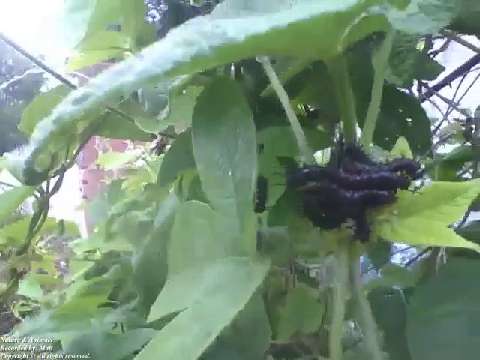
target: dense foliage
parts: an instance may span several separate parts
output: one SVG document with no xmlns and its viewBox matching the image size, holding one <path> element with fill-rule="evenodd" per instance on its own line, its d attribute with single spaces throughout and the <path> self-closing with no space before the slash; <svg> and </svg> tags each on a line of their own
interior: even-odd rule
<svg viewBox="0 0 480 360">
<path fill-rule="evenodd" d="M 19 128 L 31 138 L 24 151 L 7 154 L 0 164 L 24 183 L 0 194 L 0 221 L 7 219 L 26 198 L 35 195 L 34 213 L 0 227 L 0 250 L 6 261 L 6 278 L 0 296 L 22 320 L 11 335 L 52 337 L 59 352 L 90 355 L 92 359 L 124 360 L 176 359 L 180 360 L 247 359 L 374 359 L 411 360 L 476 359 L 479 345 L 477 272 L 480 268 L 479 222 L 468 220 L 479 193 L 477 119 L 456 121 L 429 119 L 420 103 L 435 94 L 426 82 L 436 79 L 444 68 L 434 59 L 435 38 L 458 31 L 479 34 L 477 2 L 466 0 L 323 0 L 233 0 L 204 4 L 199 16 L 168 17 L 177 26 L 167 32 L 145 21 L 157 4 L 160 21 L 166 9 L 186 9 L 179 1 L 148 2 L 149 7 L 139 0 L 67 0 L 65 17 L 77 53 L 67 61 L 71 71 L 104 62 L 118 62 L 80 87 L 68 82 L 41 94 L 25 109 Z M 299 192 L 287 189 L 286 170 L 291 162 L 307 167 L 327 164 L 344 144 L 360 146 L 373 164 L 394 164 L 401 157 L 421 162 L 425 174 L 407 189 L 397 186 L 389 194 L 389 201 L 365 210 L 369 231 L 359 242 L 349 221 L 331 229 L 313 225 L 299 206 Z M 99 165 L 107 169 L 123 168 L 121 179 L 114 180 L 87 208 L 95 219 L 96 231 L 81 240 L 74 226 L 48 218 L 49 203 L 81 148 L 94 135 L 148 142 L 157 137 L 164 145 L 132 154 L 108 153 L 99 160 Z M 410 252 L 406 264 L 398 259 L 400 252 Z M 331 207 L 326 215 L 334 219 L 337 209 Z M 59 266 L 59 260 L 68 261 L 67 271 Z M 403 177 L 391 167 L 388 176 Z M 369 169 L 352 176 L 371 176 Z M 454 146 L 438 151 L 447 140 Z"/>
</svg>

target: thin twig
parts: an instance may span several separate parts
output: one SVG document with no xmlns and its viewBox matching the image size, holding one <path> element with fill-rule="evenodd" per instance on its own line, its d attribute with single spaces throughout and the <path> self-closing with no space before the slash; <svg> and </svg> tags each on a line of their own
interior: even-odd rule
<svg viewBox="0 0 480 360">
<path fill-rule="evenodd" d="M 56 71 L 31 54 L 12 40 L 0 32 L 0 39 L 3 41 L 23 56 L 25 57 L 38 67 L 40 68 L 58 80 L 72 89 L 76 89 L 77 87 L 76 85 L 64 76 L 60 74 Z"/>
<path fill-rule="evenodd" d="M 30 53 L 22 47 L 6 36 L 0 32 L 0 39 L 10 46 L 23 56 L 25 57 L 38 67 L 68 87 L 73 90 L 78 89 L 78 86 L 66 77 L 62 75 L 58 72 L 46 64 Z M 126 113 L 116 108 L 106 105 L 105 108 L 109 111 L 118 115 L 135 124 L 135 119 Z M 175 138 L 176 136 L 166 133 L 160 132 L 157 134 L 170 138 Z"/>
<path fill-rule="evenodd" d="M 471 58 L 463 64 L 449 74 L 444 78 L 434 85 L 429 88 L 424 94 L 420 96 L 420 101 L 423 102 L 429 98 L 437 94 L 441 90 L 445 87 L 449 85 L 458 78 L 464 74 L 468 72 L 475 66 L 480 63 L 480 54 L 476 54 Z"/>
<path fill-rule="evenodd" d="M 451 39 L 460 44 L 477 53 L 478 54 L 480 54 L 480 47 L 477 46 L 467 41 L 453 32 L 446 30 L 444 30 L 440 32 L 446 36 L 449 36 Z"/>
<path fill-rule="evenodd" d="M 462 109 L 456 104 L 441 94 L 437 92 L 433 94 L 448 105 L 452 107 L 456 111 L 464 116 L 469 117 L 470 117 L 470 113 L 467 111 L 463 109 Z M 428 92 L 431 89 L 427 84 L 423 83 L 422 82 L 422 86 L 426 88 Z"/>
<path fill-rule="evenodd" d="M 404 266 L 407 267 L 408 267 L 414 263 L 422 257 L 427 253 L 433 249 L 430 247 L 428 247 L 426 248 L 420 252 L 415 256 L 406 262 Z"/>
</svg>

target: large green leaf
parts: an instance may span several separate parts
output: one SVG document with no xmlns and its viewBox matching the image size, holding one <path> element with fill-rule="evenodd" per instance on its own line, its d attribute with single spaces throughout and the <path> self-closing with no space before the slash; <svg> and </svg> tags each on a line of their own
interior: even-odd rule
<svg viewBox="0 0 480 360">
<path fill-rule="evenodd" d="M 265 309 L 262 294 L 258 291 L 250 300 L 246 306 L 237 316 L 231 324 L 226 328 L 215 342 L 206 352 L 201 358 L 201 360 L 222 360 L 226 359 L 230 360 L 263 359 L 265 353 L 270 345 L 271 339 L 271 333 L 269 321 Z"/>
<path fill-rule="evenodd" d="M 222 285 L 216 289 L 225 289 L 218 293 L 229 292 L 226 290 L 235 285 L 227 280 L 230 276 L 232 280 L 240 274 L 235 274 L 236 271 L 250 273 L 247 278 L 253 276 L 254 269 L 265 268 L 266 264 L 238 257 L 229 257 L 227 258 L 218 260 L 213 263 L 189 268 L 168 278 L 166 284 L 153 306 L 149 315 L 149 320 L 155 320 L 165 316 L 191 307 L 198 302 L 208 300 L 205 299 L 211 290 L 220 283 L 225 282 L 225 288 Z"/>
<path fill-rule="evenodd" d="M 386 351 L 389 355 L 389 359 L 394 360 L 410 360 L 410 353 L 407 345 L 406 332 L 406 306 L 405 297 L 401 290 L 395 288 L 383 287 L 372 291 L 368 294 L 368 298 L 376 322 L 378 326 L 383 333 L 384 345 Z"/>
<path fill-rule="evenodd" d="M 237 238 L 227 231 L 226 227 L 221 224 L 224 218 L 221 217 L 206 204 L 196 201 L 189 201 L 182 204 L 178 210 L 175 218 L 175 222 L 172 231 L 172 238 L 169 245 L 168 252 L 168 259 L 169 277 L 173 274 L 181 272 L 191 267 L 199 266 L 227 256 L 238 255 L 242 252 L 238 250 L 239 245 L 235 241 Z"/>
<path fill-rule="evenodd" d="M 167 278 L 167 244 L 170 240 L 175 214 L 179 205 L 176 195 L 172 193 L 160 204 L 154 223 L 154 230 L 147 240 L 139 247 L 132 257 L 133 275 L 134 284 L 139 296 L 139 304 L 143 314 L 147 315 L 151 307 L 158 295 Z"/>
<path fill-rule="evenodd" d="M 268 271 L 269 265 L 263 261 L 231 257 L 177 275 L 167 284 L 152 308 L 149 319 L 154 320 L 170 313 L 183 310 L 180 314 L 158 333 L 136 358 L 138 360 L 163 359 L 195 360 L 214 342 L 216 337 L 224 330 L 245 307 L 254 293 L 262 283 Z M 188 341 L 185 341 L 185 334 L 188 334 Z"/>
<path fill-rule="evenodd" d="M 479 261 L 462 258 L 451 258 L 447 264 L 441 267 L 439 273 L 424 284 L 418 287 L 410 299 L 407 314 L 407 333 L 408 343 L 413 360 L 449 360 L 453 359 L 472 360 L 478 359 L 478 350 L 480 346 L 480 329 L 477 325 L 480 321 L 480 309 L 478 305 L 480 301 L 480 289 L 477 285 L 480 268 Z"/>
<path fill-rule="evenodd" d="M 280 54 L 310 57 L 329 58 L 341 52 L 349 43 L 374 31 L 382 30 L 387 24 L 382 16 L 367 17 L 365 2 L 356 0 L 316 2 L 305 0 L 292 4 L 283 4 L 273 7 L 267 12 L 259 12 L 257 6 L 245 5 L 236 18 L 224 18 L 213 15 L 196 18 L 170 32 L 166 37 L 143 52 L 140 57 L 131 58 L 109 69 L 66 98 L 64 102 L 53 111 L 32 134 L 31 145 L 26 154 L 28 168 L 38 173 L 44 172 L 47 166 L 44 161 L 37 161 L 37 157 L 52 157 L 45 152 L 52 139 L 61 127 L 63 133 L 77 133 L 84 128 L 80 119 L 85 119 L 84 113 L 90 113 L 128 91 L 136 89 L 143 83 L 164 77 L 195 72 L 226 63 L 262 54 Z M 362 26 L 349 37 L 351 27 L 362 19 Z"/>
<path fill-rule="evenodd" d="M 449 226 L 460 219 L 472 201 L 478 196 L 480 181 L 476 180 L 461 183 L 451 182 L 435 182 L 416 193 L 412 193 L 405 191 L 400 192 L 398 201 L 380 212 L 382 213 L 376 218 L 376 234 L 390 241 L 399 242 L 414 245 L 419 245 L 449 247 L 464 247 L 480 251 L 480 246 L 465 240 L 454 232 Z"/>
<path fill-rule="evenodd" d="M 34 193 L 35 188 L 26 186 L 20 186 L 6 191 L 0 194 L 0 223 L 4 221 L 10 216 L 13 215 L 14 211 L 29 197 Z"/>
<path fill-rule="evenodd" d="M 253 198 L 256 180 L 257 163 L 256 146 L 256 133 L 251 110 L 239 86 L 234 81 L 227 78 L 219 78 L 208 86 L 198 98 L 194 111 L 192 129 L 194 156 L 203 189 L 213 208 L 228 219 L 232 226 L 230 230 L 233 234 L 242 235 L 253 211 Z M 245 244 L 247 248 L 252 244 Z"/>
<path fill-rule="evenodd" d="M 277 333 L 277 337 L 279 341 L 288 341 L 291 336 L 305 334 L 307 335 L 313 333 L 320 328 L 324 316 L 325 306 L 318 300 L 318 291 L 300 283 L 287 294 L 285 306 L 281 310 Z"/>
</svg>

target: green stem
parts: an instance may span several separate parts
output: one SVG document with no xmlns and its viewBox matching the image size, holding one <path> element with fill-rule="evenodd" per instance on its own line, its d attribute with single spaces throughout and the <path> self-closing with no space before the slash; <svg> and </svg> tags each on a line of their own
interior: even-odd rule
<svg viewBox="0 0 480 360">
<path fill-rule="evenodd" d="M 374 75 L 371 93 L 371 98 L 364 123 L 361 139 L 360 141 L 362 145 L 366 147 L 370 146 L 373 141 L 373 138 L 383 95 L 383 90 L 386 70 L 388 66 L 388 62 L 392 48 L 395 31 L 391 28 L 387 33 L 385 38 L 377 53 L 373 57 L 372 61 L 374 69 Z"/>
<path fill-rule="evenodd" d="M 370 359 L 375 360 L 383 360 L 382 350 L 378 342 L 377 329 L 376 323 L 373 316 L 369 302 L 364 293 L 361 281 L 360 258 L 362 251 L 360 244 L 353 242 L 350 249 L 350 278 L 352 283 L 353 297 L 357 304 L 359 309 L 359 315 L 360 325 L 363 330 L 366 348 L 370 355 Z"/>
<path fill-rule="evenodd" d="M 338 106 L 343 127 L 343 133 L 346 143 L 356 143 L 357 119 L 355 105 L 355 101 L 351 84 L 347 61 L 344 55 L 342 55 L 328 62 L 327 65 L 334 84 L 337 101 Z"/>
<path fill-rule="evenodd" d="M 295 112 L 292 107 L 287 93 L 283 87 L 268 57 L 260 57 L 258 58 L 262 65 L 266 74 L 270 81 L 273 88 L 283 107 L 295 137 L 304 162 L 310 164 L 314 164 L 315 160 L 312 151 L 308 145 L 305 135 Z"/>
<path fill-rule="evenodd" d="M 344 239 L 339 239 L 338 246 L 336 250 L 336 264 L 335 279 L 333 287 L 333 307 L 329 338 L 329 360 L 342 360 L 343 356 L 342 342 L 343 334 L 343 328 L 346 309 L 347 290 L 348 280 L 348 249 Z"/>
</svg>

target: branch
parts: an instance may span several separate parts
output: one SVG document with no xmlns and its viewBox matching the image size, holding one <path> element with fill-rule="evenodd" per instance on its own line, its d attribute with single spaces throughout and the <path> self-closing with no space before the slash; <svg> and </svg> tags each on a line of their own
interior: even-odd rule
<svg viewBox="0 0 480 360">
<path fill-rule="evenodd" d="M 480 47 L 478 47 L 462 38 L 453 32 L 444 30 L 440 32 L 450 38 L 456 42 L 466 47 L 474 52 L 478 54 L 480 54 Z"/>
<path fill-rule="evenodd" d="M 343 356 L 342 340 L 343 336 L 344 321 L 346 310 L 346 302 L 348 290 L 347 288 L 348 282 L 348 262 L 349 258 L 347 243 L 348 240 L 344 239 L 338 239 L 338 241 L 335 257 L 336 261 L 335 276 L 333 287 L 333 293 L 332 306 L 333 306 L 331 323 L 329 335 L 329 359 L 334 360 L 342 360 Z"/>
<path fill-rule="evenodd" d="M 449 85 L 458 78 L 462 76 L 469 71 L 476 65 L 480 63 L 480 54 L 477 54 L 471 58 L 466 62 L 460 66 L 436 84 L 429 88 L 425 93 L 420 96 L 420 100 L 422 103 L 437 93 L 445 87 Z"/>
<path fill-rule="evenodd" d="M 407 267 L 408 267 L 414 263 L 422 257 L 427 253 L 431 251 L 432 249 L 432 247 L 428 247 L 424 249 L 415 256 L 407 261 L 404 266 Z"/>
<path fill-rule="evenodd" d="M 373 141 L 374 132 L 376 127 L 377 120 L 381 105 L 386 70 L 388 66 L 388 62 L 392 48 L 395 31 L 393 30 L 389 30 L 385 38 L 378 51 L 375 55 L 372 60 L 375 69 L 371 94 L 371 98 L 364 124 L 360 142 L 365 147 L 370 146 Z"/>
<path fill-rule="evenodd" d="M 366 297 L 362 286 L 360 266 L 361 250 L 360 244 L 352 243 L 350 250 L 350 276 L 353 287 L 353 296 L 358 306 L 360 323 L 364 334 L 365 344 L 371 360 L 382 360 L 384 357 L 378 341 L 377 326 L 369 303 Z"/>
<path fill-rule="evenodd" d="M 456 103 L 437 92 L 435 93 L 434 91 L 434 95 L 436 96 L 445 103 L 459 113 L 466 117 L 470 117 L 471 115 L 469 112 L 459 107 L 459 104 Z M 431 89 L 429 86 L 422 82 L 422 86 L 426 88 L 428 93 Z M 426 100 L 429 101 L 428 97 Z"/>
<path fill-rule="evenodd" d="M 305 135 L 295 112 L 292 107 L 287 93 L 281 83 L 268 57 L 258 57 L 259 61 L 262 65 L 266 74 L 269 79 L 273 89 L 276 93 L 278 98 L 282 105 L 286 114 L 288 120 L 295 136 L 299 149 L 304 161 L 311 164 L 315 163 L 313 153 L 308 144 Z"/>
<path fill-rule="evenodd" d="M 347 60 L 346 60 L 345 55 L 341 55 L 327 62 L 328 69 L 334 83 L 335 93 L 343 127 L 343 134 L 347 143 L 355 143 L 357 136 L 357 118 L 355 106 L 355 98 L 352 89 Z"/>
</svg>

